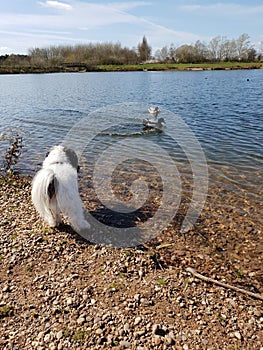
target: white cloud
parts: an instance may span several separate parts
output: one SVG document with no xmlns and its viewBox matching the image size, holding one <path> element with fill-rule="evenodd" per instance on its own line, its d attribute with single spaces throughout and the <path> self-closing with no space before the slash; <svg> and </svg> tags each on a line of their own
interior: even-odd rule
<svg viewBox="0 0 263 350">
<path fill-rule="evenodd" d="M 53 0 L 48 0 L 45 2 L 38 2 L 42 5 L 41 6 L 48 8 L 52 8 L 60 10 L 71 10 L 72 8 L 72 6 L 66 3 Z"/>
<path fill-rule="evenodd" d="M 68 41 L 78 41 L 78 39 L 74 37 L 65 36 L 61 35 L 58 35 L 59 33 L 50 31 L 51 32 L 45 32 L 44 30 L 42 34 L 40 31 L 35 33 L 36 32 L 10 31 L 0 31 L 0 35 L 3 34 L 6 36 L 12 37 L 20 37 L 31 38 L 40 39 L 38 40 L 44 39 Z M 62 32 L 61 32 L 62 35 L 64 33 Z"/>
<path fill-rule="evenodd" d="M 263 12 L 263 7 L 262 5 L 258 6 L 250 5 L 242 5 L 231 3 L 226 4 L 222 3 L 218 3 L 209 5 L 189 5 L 181 6 L 181 9 L 191 12 L 205 12 L 203 11 L 215 12 L 218 14 L 226 14 L 231 16 L 236 15 L 240 15 L 257 14 Z"/>
<path fill-rule="evenodd" d="M 142 6 L 148 6 L 153 4 L 151 2 L 141 1 L 128 1 L 126 2 L 114 2 L 107 4 L 110 6 L 114 8 L 122 11 L 126 11 Z"/>
</svg>

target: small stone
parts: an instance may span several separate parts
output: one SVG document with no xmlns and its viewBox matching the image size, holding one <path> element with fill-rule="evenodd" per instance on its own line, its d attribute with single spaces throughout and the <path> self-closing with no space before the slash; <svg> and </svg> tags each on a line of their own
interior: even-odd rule
<svg viewBox="0 0 263 350">
<path fill-rule="evenodd" d="M 140 297 L 140 294 L 135 294 L 134 297 L 135 300 L 138 301 L 139 301 Z"/>
<path fill-rule="evenodd" d="M 85 322 L 85 318 L 84 317 L 80 317 L 77 319 L 77 323 L 80 325 L 81 325 Z"/>
<path fill-rule="evenodd" d="M 234 334 L 236 338 L 240 340 L 241 339 L 241 335 L 240 332 L 236 331 Z"/>
<path fill-rule="evenodd" d="M 138 325 L 141 321 L 143 319 L 139 316 L 137 317 L 136 317 L 134 321 L 134 325 Z"/>
<path fill-rule="evenodd" d="M 183 347 L 184 350 L 189 350 L 189 348 L 187 344 L 184 344 Z"/>
<path fill-rule="evenodd" d="M 100 328 L 99 328 L 95 330 L 95 333 L 98 335 L 102 335 L 103 334 L 103 330 Z"/>
<path fill-rule="evenodd" d="M 63 331 L 61 330 L 58 332 L 57 332 L 56 336 L 58 340 L 62 338 L 63 336 Z"/>
<path fill-rule="evenodd" d="M 50 334 L 46 334 L 44 337 L 44 342 L 48 342 L 50 339 Z"/>
<path fill-rule="evenodd" d="M 130 330 L 130 326 L 129 323 L 125 323 L 123 328 L 125 332 L 128 332 Z"/>
<path fill-rule="evenodd" d="M 10 290 L 9 286 L 7 285 L 5 285 L 2 290 L 2 292 L 9 292 Z"/>
<path fill-rule="evenodd" d="M 121 342 L 120 340 L 120 345 L 124 347 L 125 348 L 130 348 L 131 346 L 130 342 L 128 341 L 122 340 Z"/>
<path fill-rule="evenodd" d="M 73 301 L 72 302 L 72 297 L 71 299 L 70 297 L 66 299 L 67 305 L 72 305 Z"/>
<path fill-rule="evenodd" d="M 185 334 L 182 334 L 181 336 L 181 340 L 184 341 L 186 341 L 187 337 L 186 338 Z"/>
<path fill-rule="evenodd" d="M 94 320 L 94 324 L 99 323 L 101 320 L 101 318 L 99 317 L 95 317 Z"/>
<path fill-rule="evenodd" d="M 39 340 L 43 339 L 45 333 L 43 332 L 39 332 L 38 336 L 37 337 L 38 341 Z"/>
</svg>

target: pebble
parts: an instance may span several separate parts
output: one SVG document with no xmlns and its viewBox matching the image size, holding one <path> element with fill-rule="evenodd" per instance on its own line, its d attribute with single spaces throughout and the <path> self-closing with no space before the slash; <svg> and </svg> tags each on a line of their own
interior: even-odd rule
<svg viewBox="0 0 263 350">
<path fill-rule="evenodd" d="M 143 319 L 139 316 L 137 317 L 136 317 L 134 321 L 134 325 L 138 325 L 141 321 Z"/>
<path fill-rule="evenodd" d="M 77 324 L 80 325 L 84 324 L 85 322 L 85 317 L 79 317 L 77 320 Z"/>
<path fill-rule="evenodd" d="M 131 346 L 130 342 L 128 341 L 123 340 L 121 341 L 120 342 L 120 346 L 123 346 L 125 348 L 130 348 Z"/>
<path fill-rule="evenodd" d="M 39 340 L 43 339 L 43 338 L 45 334 L 44 332 L 39 332 L 37 338 Z"/>
<path fill-rule="evenodd" d="M 44 342 L 48 342 L 49 341 L 51 337 L 49 333 L 45 335 L 44 338 Z"/>
<path fill-rule="evenodd" d="M 66 301 L 67 305 L 72 305 L 73 303 L 73 301 L 71 297 L 67 298 Z"/>
<path fill-rule="evenodd" d="M 97 317 L 94 318 L 94 324 L 101 322 L 101 318 L 97 316 Z"/>
<path fill-rule="evenodd" d="M 98 336 L 99 335 L 103 334 L 103 330 L 100 328 L 99 328 L 95 330 L 95 332 Z"/>
<path fill-rule="evenodd" d="M 251 350 L 263 350 L 260 335 L 263 320 L 262 307 L 260 301 L 230 290 L 219 288 L 190 277 L 185 268 L 192 265 L 198 272 L 231 284 L 236 284 L 234 270 L 240 268 L 236 263 L 224 264 L 226 256 L 221 260 L 222 252 L 214 255 L 214 251 L 210 251 L 210 244 L 231 250 L 234 241 L 243 240 L 242 249 L 237 254 L 244 264 L 243 271 L 256 271 L 249 274 L 253 287 L 260 289 L 257 255 L 250 259 L 248 254 L 254 250 L 256 230 L 248 237 L 243 236 L 240 221 L 233 222 L 239 230 L 220 228 L 220 232 L 216 232 L 224 213 L 224 206 L 220 207 L 221 215 L 215 217 L 218 222 L 204 228 L 204 234 L 210 243 L 204 245 L 198 234 L 194 240 L 187 235 L 183 239 L 175 232 L 171 230 L 172 238 L 163 233 L 159 239 L 175 239 L 176 243 L 164 249 L 155 250 L 154 243 L 147 252 L 138 252 L 134 249 L 114 249 L 97 245 L 96 247 L 79 241 L 76 236 L 69 233 L 70 229 L 49 229 L 36 214 L 30 201 L 30 185 L 23 195 L 15 193 L 15 203 L 3 191 L 0 183 L 1 192 L 0 199 L 1 221 L 10 217 L 17 225 L 0 224 L 1 265 L 3 265 L 3 272 L 0 277 L 0 303 L 1 313 L 0 332 L 1 336 L 0 345 L 7 349 L 19 350 L 22 338 L 26 349 L 46 350 L 119 348 L 141 350 L 177 348 L 183 350 L 224 348 L 229 344 L 233 346 L 238 345 Z M 164 288 L 155 282 L 160 279 L 172 281 Z M 109 287 L 113 282 L 121 287 L 113 294 Z M 217 317 L 222 321 L 227 320 L 227 333 L 222 328 Z M 3 313 L 9 304 L 12 308 L 12 314 L 4 316 Z M 25 272 L 24 266 L 32 266 L 32 271 Z M 12 219 L 13 207 L 18 216 Z M 253 220 L 253 214 L 245 220 Z M 254 261 L 256 267 L 248 266 Z M 183 254 L 178 253 L 182 248 Z"/>
<path fill-rule="evenodd" d="M 123 331 L 127 331 L 126 332 L 130 330 L 130 326 L 129 323 L 125 323 L 123 329 L 125 330 Z"/>
<path fill-rule="evenodd" d="M 2 290 L 2 292 L 9 292 L 10 290 L 9 286 L 7 285 L 5 285 Z"/>
<path fill-rule="evenodd" d="M 56 337 L 59 341 L 63 336 L 63 332 L 61 329 L 58 333 L 57 331 Z"/>
<path fill-rule="evenodd" d="M 236 331 L 237 332 L 234 332 L 235 337 L 240 340 L 241 339 L 241 335 L 240 332 Z"/>
</svg>

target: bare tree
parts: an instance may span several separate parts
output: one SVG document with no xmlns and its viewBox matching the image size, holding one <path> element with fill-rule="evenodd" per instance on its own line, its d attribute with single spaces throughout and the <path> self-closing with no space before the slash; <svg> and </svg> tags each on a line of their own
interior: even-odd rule
<svg viewBox="0 0 263 350">
<path fill-rule="evenodd" d="M 106 64 L 112 64 L 137 63 L 138 58 L 136 52 L 127 48 L 122 48 L 120 43 L 112 43 L 109 42 L 105 43 L 95 43 L 97 44 L 90 43 L 86 45 L 66 46 L 51 46 L 47 48 L 34 48 L 29 50 L 29 55 L 31 63 L 39 65 L 69 64 L 101 65 Z"/>
<path fill-rule="evenodd" d="M 176 56 L 179 62 L 182 63 L 193 63 L 195 59 L 195 48 L 191 45 L 182 45 L 176 49 Z"/>
<path fill-rule="evenodd" d="M 237 56 L 238 60 L 246 61 L 248 58 L 248 53 L 251 48 L 250 44 L 249 35 L 247 34 L 243 34 L 239 36 L 240 37 L 236 40 L 236 44 Z"/>
<path fill-rule="evenodd" d="M 157 59 L 161 62 L 165 62 L 169 61 L 169 51 L 167 46 L 166 46 L 161 49 L 157 50 L 155 54 L 156 59 Z"/>
<path fill-rule="evenodd" d="M 263 41 L 261 41 L 259 45 L 259 50 L 257 58 L 259 61 L 262 61 L 263 57 Z"/>
<path fill-rule="evenodd" d="M 214 38 L 213 38 L 208 45 L 208 47 L 210 55 L 210 60 L 215 62 L 218 61 L 222 61 L 224 58 L 224 46 L 227 39 L 226 37 L 222 36 L 218 36 Z"/>
<path fill-rule="evenodd" d="M 171 44 L 169 48 L 169 58 L 171 62 L 176 62 L 176 48 L 174 44 Z"/>
<path fill-rule="evenodd" d="M 204 62 L 207 60 L 207 48 L 205 44 L 198 40 L 199 41 L 196 41 L 194 48 L 195 53 L 194 54 L 194 62 L 199 62 L 197 63 Z"/>
</svg>

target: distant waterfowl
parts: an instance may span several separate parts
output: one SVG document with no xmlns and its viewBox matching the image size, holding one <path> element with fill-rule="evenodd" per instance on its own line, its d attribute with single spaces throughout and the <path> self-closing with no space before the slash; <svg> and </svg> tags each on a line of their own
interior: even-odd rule
<svg viewBox="0 0 263 350">
<path fill-rule="evenodd" d="M 163 118 L 158 118 L 158 120 L 155 120 L 147 118 L 145 119 L 143 119 L 143 125 L 145 129 L 159 129 L 159 130 L 163 128 L 165 124 L 165 122 Z"/>
<path fill-rule="evenodd" d="M 160 111 L 159 107 L 158 106 L 156 107 L 150 107 L 149 106 L 148 111 L 150 114 L 154 114 L 155 115 L 159 113 Z"/>
</svg>

